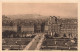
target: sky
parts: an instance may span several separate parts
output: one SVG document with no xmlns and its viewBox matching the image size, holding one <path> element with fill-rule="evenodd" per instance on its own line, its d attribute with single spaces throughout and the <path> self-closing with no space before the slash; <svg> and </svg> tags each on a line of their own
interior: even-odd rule
<svg viewBox="0 0 80 52">
<path fill-rule="evenodd" d="M 73 17 L 77 17 L 78 15 L 78 10 L 77 12 L 78 8 L 78 7 L 77 3 L 3 3 L 2 6 L 2 14 L 5 15 L 12 15 L 25 14 L 38 14 L 48 16 L 64 16 L 67 17 L 65 16 Z"/>
</svg>

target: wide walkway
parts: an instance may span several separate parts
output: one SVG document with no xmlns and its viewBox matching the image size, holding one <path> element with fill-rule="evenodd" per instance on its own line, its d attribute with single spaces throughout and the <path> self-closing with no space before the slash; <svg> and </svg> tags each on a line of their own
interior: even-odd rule
<svg viewBox="0 0 80 52">
<path fill-rule="evenodd" d="M 44 38 L 44 34 L 40 33 L 41 34 L 37 34 L 30 43 L 26 46 L 24 50 L 32 50 L 39 49 Z"/>
</svg>

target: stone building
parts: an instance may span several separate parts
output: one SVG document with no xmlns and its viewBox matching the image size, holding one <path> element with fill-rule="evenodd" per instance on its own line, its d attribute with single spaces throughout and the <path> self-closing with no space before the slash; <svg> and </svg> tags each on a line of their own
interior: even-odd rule
<svg viewBox="0 0 80 52">
<path fill-rule="evenodd" d="M 3 26 L 2 26 L 2 31 L 10 30 L 9 31 L 15 31 L 15 32 L 19 32 L 20 33 L 20 32 L 26 32 L 26 33 L 48 33 L 49 35 L 54 35 L 56 33 L 60 35 L 63 36 L 65 33 L 68 38 L 70 34 L 70 37 L 77 37 L 78 34 L 78 22 L 77 22 L 77 19 L 71 19 L 69 18 L 67 19 L 67 18 L 59 18 L 55 16 L 50 16 L 50 17 L 48 17 L 47 19 L 43 20 L 42 19 L 34 20 L 32 21 L 32 20 L 30 21 L 30 20 L 24 20 L 22 21 L 22 20 L 15 20 L 18 21 L 18 23 L 16 22 L 16 24 L 14 25 L 13 21 L 11 21 L 9 18 L 8 20 L 3 20 Z M 9 23 L 7 23 L 9 21 Z M 9 25 L 12 24 L 12 25 Z M 26 21 L 24 22 L 24 21 Z"/>
<path fill-rule="evenodd" d="M 50 17 L 48 21 L 48 34 L 53 35 L 56 33 L 58 33 L 59 35 L 60 31 L 60 24 L 57 23 L 57 17 L 53 16 L 50 16 Z"/>
<path fill-rule="evenodd" d="M 61 28 L 60 32 L 61 30 L 61 34 L 66 34 L 67 36 L 68 38 L 70 33 L 71 35 L 71 37 L 77 37 L 78 33 L 78 24 L 77 19 L 65 19 L 63 20 L 62 21 Z"/>
<path fill-rule="evenodd" d="M 77 19 L 72 19 L 70 18 L 66 19 L 68 18 L 58 19 L 58 18 L 54 16 L 50 16 L 49 20 L 48 21 L 48 25 L 47 30 L 48 28 L 48 34 L 53 35 L 56 33 L 60 35 L 62 37 L 65 33 L 67 37 L 77 37 L 78 33 L 78 24 Z"/>
</svg>

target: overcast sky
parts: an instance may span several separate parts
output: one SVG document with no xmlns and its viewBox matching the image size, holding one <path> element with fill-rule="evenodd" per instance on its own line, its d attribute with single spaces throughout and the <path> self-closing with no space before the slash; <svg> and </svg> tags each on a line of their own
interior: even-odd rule
<svg viewBox="0 0 80 52">
<path fill-rule="evenodd" d="M 2 8 L 2 14 L 9 15 L 23 14 L 37 14 L 46 15 L 59 16 L 64 16 L 67 17 L 65 16 L 77 17 L 78 13 L 77 8 L 78 10 L 78 7 L 76 3 L 3 3 Z"/>
</svg>

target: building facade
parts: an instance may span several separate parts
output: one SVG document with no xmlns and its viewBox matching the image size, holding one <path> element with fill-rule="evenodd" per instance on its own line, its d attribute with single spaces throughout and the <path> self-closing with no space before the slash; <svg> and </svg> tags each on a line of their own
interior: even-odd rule
<svg viewBox="0 0 80 52">
<path fill-rule="evenodd" d="M 78 24 L 77 19 L 64 19 L 66 20 L 62 20 L 61 31 L 60 29 L 61 33 L 62 34 L 66 34 L 67 36 L 68 38 L 70 33 L 72 37 L 77 37 L 78 33 Z"/>
<path fill-rule="evenodd" d="M 41 19 L 38 21 L 34 23 L 31 22 L 25 22 L 25 23 L 24 22 L 23 23 L 20 21 L 18 23 L 16 22 L 16 25 L 14 25 L 13 21 L 12 21 L 9 19 L 8 21 L 6 20 L 7 22 L 4 22 L 4 20 L 3 21 L 2 31 L 4 32 L 4 31 L 9 30 L 9 31 L 15 31 L 15 32 L 25 32 L 28 33 L 29 32 L 29 33 L 48 33 L 49 35 L 54 35 L 55 33 L 60 34 L 62 37 L 65 33 L 68 38 L 70 34 L 72 37 L 77 37 L 78 34 L 78 22 L 77 22 L 77 19 L 71 19 L 69 18 L 68 20 L 67 18 L 64 19 L 64 18 L 63 19 L 60 19 L 55 16 L 50 16 L 50 17 L 49 16 L 47 20 L 45 20 L 45 21 L 43 20 L 43 21 L 40 21 Z M 9 24 L 6 23 L 9 21 Z M 12 24 L 11 26 L 10 24 Z M 10 20 L 10 21 L 9 20 Z"/>
</svg>

